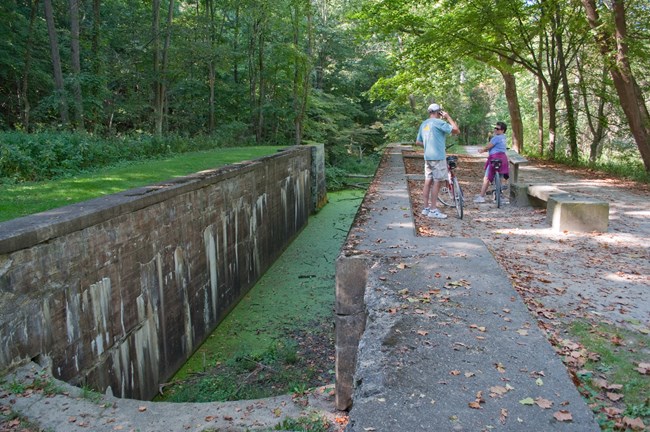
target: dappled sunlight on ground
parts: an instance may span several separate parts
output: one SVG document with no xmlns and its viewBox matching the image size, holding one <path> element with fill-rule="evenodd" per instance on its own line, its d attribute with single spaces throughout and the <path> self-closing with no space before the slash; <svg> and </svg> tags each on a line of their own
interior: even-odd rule
<svg viewBox="0 0 650 432">
<path fill-rule="evenodd" d="M 548 315 L 550 310 L 555 318 L 583 317 L 601 320 L 643 331 L 650 331 L 650 299 L 648 295 L 650 283 L 650 191 L 647 186 L 610 178 L 597 173 L 572 169 L 566 171 L 551 163 L 538 164 L 535 160 L 519 169 L 520 183 L 552 185 L 571 193 L 580 193 L 606 200 L 610 203 L 609 231 L 605 233 L 584 233 L 556 232 L 546 224 L 546 209 L 505 205 L 499 209 L 488 199 L 486 204 L 474 204 L 473 199 L 480 189 L 484 159 L 460 155 L 458 174 L 466 201 L 464 219 L 456 218 L 455 209 L 449 208 L 440 209 L 449 216 L 446 220 L 431 219 L 421 216 L 423 180 L 408 180 L 417 234 L 423 236 L 479 238 L 485 243 L 510 277 L 515 287 L 527 301 L 539 308 L 541 303 L 546 306 L 544 313 Z M 422 174 L 422 161 L 415 158 L 404 158 L 406 174 Z"/>
</svg>

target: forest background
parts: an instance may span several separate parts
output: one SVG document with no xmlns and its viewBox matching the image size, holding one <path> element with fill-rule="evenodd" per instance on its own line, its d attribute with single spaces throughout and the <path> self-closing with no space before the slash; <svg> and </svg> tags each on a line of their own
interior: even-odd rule
<svg viewBox="0 0 650 432">
<path fill-rule="evenodd" d="M 46 180 L 128 160 L 217 147 L 324 143 L 331 180 L 336 172 L 351 172 L 373 166 L 384 142 L 412 141 L 431 101 L 441 104 L 461 126 L 458 144 L 483 144 L 495 120 L 507 121 L 512 147 L 524 154 L 597 167 L 648 182 L 650 170 L 650 120 L 646 98 L 650 90 L 650 7 L 645 0 L 598 1 L 592 0 L 480 0 L 464 1 L 376 0 L 157 0 L 136 2 L 121 0 L 13 0 L 0 2 L 0 177 L 3 184 Z"/>
</svg>

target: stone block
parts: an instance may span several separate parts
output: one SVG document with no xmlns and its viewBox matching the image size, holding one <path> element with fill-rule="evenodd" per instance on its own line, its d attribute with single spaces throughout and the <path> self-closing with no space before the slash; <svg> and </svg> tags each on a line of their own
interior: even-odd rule
<svg viewBox="0 0 650 432">
<path fill-rule="evenodd" d="M 335 312 L 339 315 L 353 315 L 363 312 L 365 309 L 364 301 L 365 289 L 368 277 L 368 263 L 366 258 L 357 256 L 349 256 L 340 255 L 336 263 L 336 293 Z"/>
<path fill-rule="evenodd" d="M 346 410 L 352 406 L 352 398 L 354 386 L 354 375 L 356 367 L 357 355 L 357 348 L 349 347 L 341 348 L 337 347 L 336 352 L 335 370 L 336 374 L 335 393 L 335 400 L 336 408 L 340 410 Z"/>
<path fill-rule="evenodd" d="M 554 194 L 562 194 L 567 193 L 554 186 L 548 185 L 534 185 L 530 184 L 527 188 L 527 194 L 542 201 L 547 202 L 550 196 Z"/>
<path fill-rule="evenodd" d="M 551 195 L 548 200 L 546 221 L 556 231 L 593 232 L 606 232 L 608 228 L 609 204 L 604 201 L 590 197 L 578 196 L 566 193 Z"/>
<path fill-rule="evenodd" d="M 516 207 L 523 207 L 530 206 L 531 204 L 527 193 L 528 185 L 520 183 L 511 183 L 510 188 L 510 204 Z"/>
<path fill-rule="evenodd" d="M 366 315 L 364 312 L 359 314 L 351 315 L 336 315 L 335 319 L 336 333 L 336 345 L 337 349 L 340 347 L 352 347 L 357 348 L 361 337 L 365 329 L 366 319 Z"/>
</svg>

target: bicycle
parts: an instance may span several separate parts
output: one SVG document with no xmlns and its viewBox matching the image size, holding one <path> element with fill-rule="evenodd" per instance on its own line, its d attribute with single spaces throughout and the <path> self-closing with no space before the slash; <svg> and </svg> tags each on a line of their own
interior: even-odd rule
<svg viewBox="0 0 650 432">
<path fill-rule="evenodd" d="M 463 219 L 463 213 L 464 199 L 462 190 L 455 172 L 457 165 L 458 157 L 453 155 L 446 157 L 448 171 L 448 175 L 446 191 L 447 195 L 443 198 L 444 193 L 442 187 L 437 200 L 444 205 L 450 207 L 456 207 L 457 215 L 459 219 Z"/>
<path fill-rule="evenodd" d="M 490 163 L 495 174 L 492 184 L 493 186 L 493 190 L 488 190 L 487 192 L 494 196 L 493 197 L 497 205 L 497 208 L 500 208 L 502 201 L 502 195 L 504 191 L 507 187 L 502 184 L 502 175 L 500 171 L 502 164 L 502 159 L 491 159 Z"/>
</svg>

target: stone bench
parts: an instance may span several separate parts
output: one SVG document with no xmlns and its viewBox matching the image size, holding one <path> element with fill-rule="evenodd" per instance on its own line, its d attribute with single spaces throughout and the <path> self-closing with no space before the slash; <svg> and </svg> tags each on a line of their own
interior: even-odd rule
<svg viewBox="0 0 650 432">
<path fill-rule="evenodd" d="M 507 150 L 507 154 L 509 165 L 510 176 L 512 183 L 518 183 L 518 173 L 519 165 L 522 165 L 528 163 L 528 160 L 522 156 L 514 150 L 510 149 L 511 150 Z"/>
<path fill-rule="evenodd" d="M 523 204 L 525 198 L 527 205 L 534 205 L 545 204 L 547 210 L 546 221 L 555 231 L 592 232 L 607 232 L 609 215 L 609 203 L 596 198 L 568 193 L 556 187 L 547 185 L 516 185 L 515 192 L 516 200 L 519 205 Z M 522 199 L 524 189 L 526 196 Z"/>
</svg>

